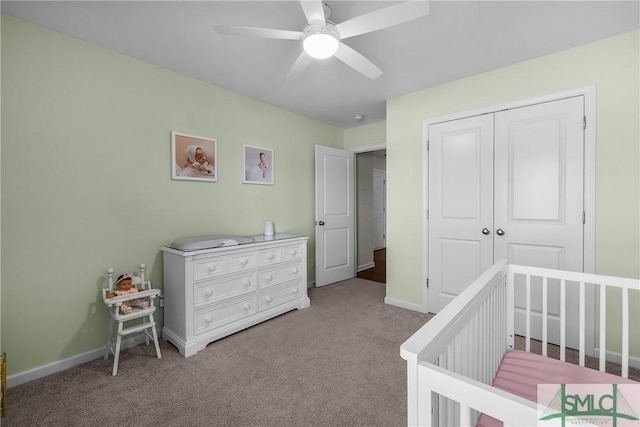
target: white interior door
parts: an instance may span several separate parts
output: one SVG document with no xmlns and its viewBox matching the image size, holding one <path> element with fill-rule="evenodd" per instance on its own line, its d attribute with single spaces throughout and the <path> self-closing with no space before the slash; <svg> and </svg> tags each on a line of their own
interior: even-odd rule
<svg viewBox="0 0 640 427">
<path fill-rule="evenodd" d="M 373 170 L 373 233 L 373 245 L 374 249 L 384 248 L 386 245 L 386 198 L 385 171 L 377 170 Z"/>
<path fill-rule="evenodd" d="M 428 311 L 436 313 L 493 264 L 493 115 L 483 115 L 455 121 L 436 124 L 429 127 L 429 261 L 429 288 Z"/>
<path fill-rule="evenodd" d="M 583 272 L 583 215 L 584 205 L 583 172 L 584 163 L 583 122 L 584 112 L 582 96 L 495 113 L 495 213 L 494 256 L 496 260 L 505 258 L 515 264 Z M 554 315 L 555 322 L 549 326 L 550 342 L 559 343 L 560 290 L 557 282 L 549 285 L 549 313 Z M 516 306 L 520 308 L 516 314 L 516 331 L 524 332 L 524 283 L 516 282 Z M 567 331 L 578 331 L 578 310 L 567 313 Z M 536 315 L 542 311 L 541 293 L 533 294 L 532 309 Z M 577 333 L 568 333 L 567 346 L 578 348 Z M 532 336 L 541 338 L 541 322 L 532 322 Z M 574 295 L 568 294 L 567 298 L 579 298 L 577 291 Z"/>
<path fill-rule="evenodd" d="M 322 286 L 355 276 L 355 182 L 354 153 L 330 147 L 316 145 L 315 149 L 316 219 L 316 269 L 315 286 Z"/>
</svg>

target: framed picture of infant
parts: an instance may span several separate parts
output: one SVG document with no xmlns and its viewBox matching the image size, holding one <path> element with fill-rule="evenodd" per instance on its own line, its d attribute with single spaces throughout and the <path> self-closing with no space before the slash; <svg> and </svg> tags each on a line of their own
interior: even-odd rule
<svg viewBox="0 0 640 427">
<path fill-rule="evenodd" d="M 218 173 L 217 154 L 217 143 L 216 139 L 191 135 L 175 132 L 171 132 L 172 158 L 172 178 L 178 180 L 217 182 Z"/>
<path fill-rule="evenodd" d="M 245 145 L 243 147 L 243 183 L 270 185 L 274 185 L 274 154 L 273 150 Z"/>
</svg>

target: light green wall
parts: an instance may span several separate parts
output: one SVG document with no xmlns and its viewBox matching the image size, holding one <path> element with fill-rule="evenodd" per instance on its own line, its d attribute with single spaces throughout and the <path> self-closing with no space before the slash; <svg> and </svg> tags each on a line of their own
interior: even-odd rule
<svg viewBox="0 0 640 427">
<path fill-rule="evenodd" d="M 639 54 L 639 31 L 593 43 L 389 100 L 387 104 L 387 172 L 388 180 L 387 297 L 421 305 L 422 291 L 422 202 L 423 194 L 422 171 L 423 120 L 459 112 L 472 111 L 480 108 L 553 93 L 589 85 L 597 85 L 596 206 L 596 273 L 640 278 L 640 190 L 639 161 L 640 157 Z M 632 324 L 639 325 L 640 297 L 635 297 Z M 632 353 L 640 356 L 640 337 L 633 336 Z M 620 314 L 613 301 L 608 312 L 613 317 Z M 618 328 L 611 326 L 611 338 L 617 341 Z"/>
<path fill-rule="evenodd" d="M 117 273 L 134 271 L 139 263 L 146 263 L 152 281 L 159 288 L 162 284 L 161 247 L 180 236 L 218 233 L 261 235 L 265 219 L 273 220 L 277 231 L 309 235 L 309 260 L 314 259 L 314 144 L 342 147 L 344 131 L 274 107 L 7 16 L 2 16 L 2 277 L 2 346 L 10 358 L 9 374 L 14 374 L 102 347 L 107 333 L 107 313 L 98 293 L 105 284 L 105 268 L 114 267 Z M 217 183 L 177 181 L 170 178 L 170 131 L 218 138 L 219 179 Z M 275 150 L 275 186 L 241 184 L 243 143 Z M 309 280 L 313 280 L 313 268 L 309 268 Z"/>
<path fill-rule="evenodd" d="M 384 121 L 374 123 L 344 130 L 344 149 L 349 150 L 361 147 L 366 147 L 380 145 L 386 143 L 386 122 Z"/>
</svg>

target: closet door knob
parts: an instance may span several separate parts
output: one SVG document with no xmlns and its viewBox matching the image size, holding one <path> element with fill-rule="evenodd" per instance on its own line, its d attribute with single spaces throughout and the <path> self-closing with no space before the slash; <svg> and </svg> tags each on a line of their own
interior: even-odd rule
<svg viewBox="0 0 640 427">
<path fill-rule="evenodd" d="M 496 232 L 497 235 L 501 236 L 505 235 L 505 233 L 503 229 L 497 229 Z"/>
<path fill-rule="evenodd" d="M 482 234 L 487 235 L 491 234 L 490 233 L 490 230 L 487 228 L 483 228 L 482 230 Z"/>
</svg>

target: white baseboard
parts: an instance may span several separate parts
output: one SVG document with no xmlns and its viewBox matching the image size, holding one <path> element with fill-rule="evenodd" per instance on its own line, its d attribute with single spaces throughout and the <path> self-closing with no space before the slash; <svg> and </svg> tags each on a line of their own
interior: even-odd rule
<svg viewBox="0 0 640 427">
<path fill-rule="evenodd" d="M 369 262 L 369 263 L 358 266 L 356 271 L 358 272 L 375 267 L 375 263 L 373 262 Z"/>
<path fill-rule="evenodd" d="M 97 349 L 48 364 L 22 372 L 8 376 L 7 379 L 7 387 L 10 388 L 16 386 L 80 365 L 96 359 L 104 357 L 105 348 L 104 346 Z M 139 335 L 139 336 L 123 339 L 121 343 L 121 350 L 145 343 L 145 335 Z M 109 359 L 113 360 L 112 354 Z"/>
<path fill-rule="evenodd" d="M 622 357 L 620 353 L 610 351 L 606 351 L 606 360 L 621 365 L 622 361 Z M 640 357 L 633 356 L 629 356 L 629 366 L 640 370 Z M 600 349 L 596 347 L 594 349 L 594 357 L 598 357 Z"/>
<path fill-rule="evenodd" d="M 384 302 L 387 304 L 414 311 L 420 312 L 424 312 L 421 305 L 419 304 L 410 303 L 405 301 L 387 297 L 385 297 Z"/>
</svg>

